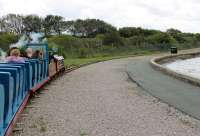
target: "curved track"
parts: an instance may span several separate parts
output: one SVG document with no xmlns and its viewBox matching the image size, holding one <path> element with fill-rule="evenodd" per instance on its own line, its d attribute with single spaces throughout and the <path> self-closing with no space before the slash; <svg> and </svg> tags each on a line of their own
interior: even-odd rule
<svg viewBox="0 0 200 136">
<path fill-rule="evenodd" d="M 99 63 L 84 67 L 63 76 L 59 78 L 46 87 L 46 88 L 40 96 L 40 98 L 33 99 L 34 103 L 31 104 L 32 109 L 27 109 L 24 111 L 27 115 L 20 120 L 22 124 L 17 127 L 23 128 L 23 131 L 14 133 L 15 136 L 19 135 L 24 136 L 93 136 L 169 136 L 196 136 L 200 134 L 200 121 L 191 118 L 161 102 L 140 89 L 136 84 L 129 80 L 126 71 L 127 64 L 140 60 L 144 60 L 150 57 L 138 57 L 136 58 L 132 58 L 109 61 Z"/>
</svg>

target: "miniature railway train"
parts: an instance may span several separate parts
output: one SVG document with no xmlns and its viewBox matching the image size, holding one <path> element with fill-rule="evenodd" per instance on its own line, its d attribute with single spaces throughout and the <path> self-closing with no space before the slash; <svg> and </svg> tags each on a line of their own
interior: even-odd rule
<svg viewBox="0 0 200 136">
<path fill-rule="evenodd" d="M 31 95 L 35 92 L 51 79 L 57 74 L 64 70 L 65 69 L 63 60 L 54 61 L 50 61 L 49 59 L 48 44 L 28 44 L 25 46 L 35 49 L 42 49 L 44 53 L 44 57 L 41 61 L 41 59 L 30 59 L 28 60 L 24 63 L 0 63 L 0 136 L 6 136 L 11 135 L 13 127 L 16 122 L 17 119 L 23 110 Z"/>
</svg>

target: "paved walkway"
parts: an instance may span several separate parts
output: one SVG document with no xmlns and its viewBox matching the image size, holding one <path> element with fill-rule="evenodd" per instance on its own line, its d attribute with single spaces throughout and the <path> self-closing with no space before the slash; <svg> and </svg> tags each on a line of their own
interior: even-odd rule
<svg viewBox="0 0 200 136">
<path fill-rule="evenodd" d="M 191 115 L 196 118 L 200 119 L 200 88 L 189 84 L 179 80 L 175 79 L 174 78 L 167 75 L 165 75 L 159 71 L 154 70 L 150 65 L 149 62 L 149 58 L 145 58 L 145 59 L 133 61 L 128 66 L 128 72 L 131 78 L 136 82 L 143 88 L 154 96 L 159 98 L 163 101 L 167 102 L 169 104 L 174 106 L 182 111 Z"/>
<path fill-rule="evenodd" d="M 135 58 L 131 58 L 109 61 L 99 63 L 84 67 L 67 74 L 60 77 L 45 88 L 39 98 L 32 99 L 30 103 L 31 108 L 27 108 L 24 112 L 26 116 L 22 118 L 17 127 L 23 128 L 23 131 L 14 133 L 14 136 L 198 136 L 200 133 L 200 121 L 187 116 L 155 98 L 143 91 L 134 83 L 129 79 L 126 70 L 127 64 L 134 62 L 140 62 L 145 57 L 139 57 Z M 142 73 L 136 71 L 138 78 L 142 80 Z M 138 67 L 134 69 L 138 71 Z"/>
</svg>

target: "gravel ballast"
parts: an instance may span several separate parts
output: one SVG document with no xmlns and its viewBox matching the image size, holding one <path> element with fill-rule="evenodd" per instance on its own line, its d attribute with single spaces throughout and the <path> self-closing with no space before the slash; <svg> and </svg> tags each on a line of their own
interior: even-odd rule
<svg viewBox="0 0 200 136">
<path fill-rule="evenodd" d="M 20 119 L 16 128 L 23 128 L 23 131 L 14 132 L 14 136 L 92 136 L 196 136 L 200 135 L 200 121 L 192 118 L 171 107 L 146 93 L 146 92 L 142 90 L 134 83 L 129 79 L 126 73 L 126 65 L 136 59 L 142 59 L 145 57 L 138 57 L 136 58 L 131 58 L 108 61 L 95 64 L 84 67 L 62 76 L 45 87 L 45 89 L 41 95 L 40 93 L 40 98 L 35 98 L 30 100 L 30 104 L 31 108 L 26 108 L 24 112 L 25 116 Z"/>
</svg>

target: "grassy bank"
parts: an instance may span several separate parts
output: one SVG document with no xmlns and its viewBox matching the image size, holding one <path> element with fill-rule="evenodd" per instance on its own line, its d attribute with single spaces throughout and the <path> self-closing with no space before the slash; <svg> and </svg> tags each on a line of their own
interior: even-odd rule
<svg viewBox="0 0 200 136">
<path fill-rule="evenodd" d="M 172 46 L 176 46 L 179 50 L 184 49 L 195 48 L 200 47 L 200 40 L 198 40 L 197 35 L 184 34 L 185 36 L 181 42 L 179 42 L 173 38 L 173 37 L 166 33 L 161 32 L 157 32 L 150 34 L 138 34 L 127 38 L 120 35 L 116 32 L 111 33 L 103 34 L 98 34 L 97 36 L 92 38 L 88 37 L 81 37 L 66 35 L 52 35 L 47 36 L 49 45 L 49 49 L 52 51 L 57 51 L 58 54 L 64 56 L 66 66 L 71 66 L 75 65 L 78 66 L 85 64 L 97 62 L 107 60 L 126 57 L 131 56 L 148 55 L 153 54 L 159 52 L 167 52 Z M 10 44 L 18 42 L 17 41 L 20 35 L 16 35 L 8 33 L 0 33 L 0 47 L 5 51 L 7 51 Z"/>
<path fill-rule="evenodd" d="M 161 53 L 162 52 L 143 52 L 139 53 L 134 54 L 136 53 L 134 53 L 130 54 L 132 53 L 116 56 L 118 55 L 114 56 L 101 57 L 85 58 L 69 58 L 65 59 L 65 65 L 68 67 L 77 66 L 81 66 L 81 65 L 94 63 L 104 61 L 115 59 L 125 58 L 130 57 L 141 56 L 145 55 L 149 55 Z"/>
</svg>

